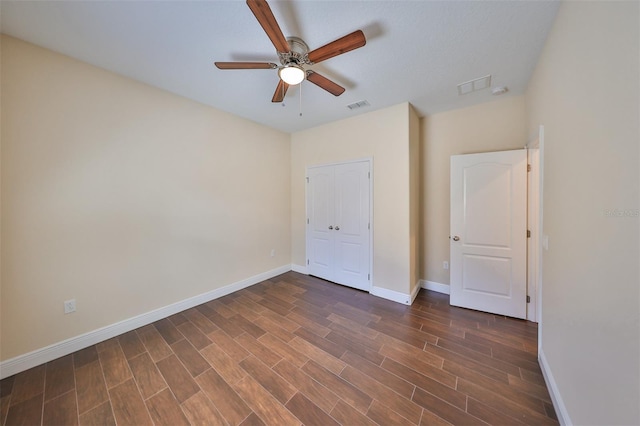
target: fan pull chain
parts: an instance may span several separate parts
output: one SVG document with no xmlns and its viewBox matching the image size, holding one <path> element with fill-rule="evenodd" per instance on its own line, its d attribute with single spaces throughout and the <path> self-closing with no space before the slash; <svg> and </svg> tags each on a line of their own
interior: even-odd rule
<svg viewBox="0 0 640 426">
<path fill-rule="evenodd" d="M 299 115 L 301 118 L 303 114 L 302 111 L 302 83 L 300 84 L 300 88 L 299 92 L 300 94 L 299 103 L 299 107 L 300 113 L 299 111 Z"/>
</svg>

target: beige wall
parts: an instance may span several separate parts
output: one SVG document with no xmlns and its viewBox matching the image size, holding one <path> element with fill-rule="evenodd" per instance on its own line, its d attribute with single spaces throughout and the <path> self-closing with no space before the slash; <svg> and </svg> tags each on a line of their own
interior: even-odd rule
<svg viewBox="0 0 640 426">
<path fill-rule="evenodd" d="M 405 103 L 292 134 L 291 157 L 291 196 L 292 264 L 306 266 L 305 231 L 305 171 L 308 166 L 373 157 L 373 285 L 409 295 L 410 290 L 409 195 L 409 104 Z"/>
<path fill-rule="evenodd" d="M 2 242 L 1 359 L 7 359 L 285 265 L 290 265 L 290 136 L 265 127 L 96 68 L 18 40 L 2 36 L 2 166 Z M 77 313 L 63 315 L 63 300 L 76 298 Z"/>
<path fill-rule="evenodd" d="M 574 424 L 640 424 L 640 329 L 639 218 L 635 213 L 640 206 L 639 197 L 639 59 L 639 2 L 565 2 L 561 7 L 526 94 L 527 98 L 529 129 L 534 130 L 539 123 L 545 126 L 544 155 L 543 232 L 549 236 L 549 250 L 543 252 L 542 299 L 542 350 L 569 416 L 567 420 Z M 632 217 L 608 217 L 604 212 L 615 209 L 631 211 Z"/>
<path fill-rule="evenodd" d="M 450 155 L 516 149 L 524 147 L 527 142 L 527 136 L 525 118 L 525 105 L 523 96 L 512 96 L 476 106 L 440 113 L 425 117 L 421 121 L 421 209 L 422 223 L 420 243 L 421 263 L 421 278 L 435 283 L 449 284 L 449 271 L 443 269 L 443 261 L 449 261 L 450 163 Z"/>
</svg>

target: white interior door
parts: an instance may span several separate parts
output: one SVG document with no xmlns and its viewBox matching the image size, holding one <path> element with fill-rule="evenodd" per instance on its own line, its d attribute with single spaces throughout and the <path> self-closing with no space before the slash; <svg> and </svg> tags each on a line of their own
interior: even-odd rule
<svg viewBox="0 0 640 426">
<path fill-rule="evenodd" d="M 450 256 L 451 276 L 450 303 L 454 305 L 519 318 L 526 318 L 526 264 L 527 182 L 527 156 L 525 149 L 519 150 L 451 156 L 451 230 Z"/>
<path fill-rule="evenodd" d="M 332 168 L 318 168 L 308 169 L 307 200 L 307 241 L 308 265 L 309 273 L 328 280 L 332 280 L 334 273 L 333 256 L 334 235 L 333 231 L 334 217 L 334 172 Z"/>
<path fill-rule="evenodd" d="M 328 166 L 308 168 L 307 201 L 308 222 L 307 229 L 308 270 L 310 274 L 341 284 L 368 291 L 370 286 L 370 164 L 367 160 Z"/>
<path fill-rule="evenodd" d="M 364 290 L 369 290 L 369 233 L 369 162 L 358 162 L 343 164 L 335 166 L 335 217 L 334 234 L 335 264 L 335 281 L 339 283 Z"/>
</svg>

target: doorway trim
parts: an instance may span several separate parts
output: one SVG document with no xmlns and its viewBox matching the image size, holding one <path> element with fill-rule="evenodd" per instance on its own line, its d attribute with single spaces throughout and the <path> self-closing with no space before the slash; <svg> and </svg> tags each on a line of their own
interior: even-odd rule
<svg viewBox="0 0 640 426">
<path fill-rule="evenodd" d="M 374 270 L 373 266 L 374 254 L 374 216 L 373 211 L 374 201 L 373 185 L 374 177 L 374 171 L 373 156 L 348 160 L 308 165 L 305 168 L 305 221 L 309 220 L 308 202 L 309 192 L 308 194 L 309 169 L 321 167 L 342 165 L 363 162 L 367 162 L 369 166 L 369 245 L 369 288 L 368 292 L 370 293 L 374 287 Z M 309 275 L 310 236 L 308 222 L 305 225 L 305 258 L 306 262 L 304 266 L 306 275 Z"/>
<path fill-rule="evenodd" d="M 527 229 L 529 236 L 527 243 L 527 293 L 529 300 L 526 317 L 528 321 L 538 322 L 538 299 L 537 295 L 538 281 L 538 272 L 539 255 L 538 251 L 539 237 L 538 233 L 539 225 L 539 218 L 538 214 L 539 208 L 539 151 L 537 137 L 533 144 L 527 144 L 527 159 L 528 167 L 530 167 L 527 178 Z"/>
<path fill-rule="evenodd" d="M 532 300 L 527 309 L 527 320 L 538 323 L 538 346 L 540 347 L 541 334 L 542 286 L 542 261 L 543 221 L 543 190 L 544 126 L 540 124 L 536 133 L 531 136 L 527 145 L 528 159 L 531 169 L 528 179 L 528 228 L 531 232 L 531 237 L 528 243 L 528 252 L 527 293 Z"/>
</svg>

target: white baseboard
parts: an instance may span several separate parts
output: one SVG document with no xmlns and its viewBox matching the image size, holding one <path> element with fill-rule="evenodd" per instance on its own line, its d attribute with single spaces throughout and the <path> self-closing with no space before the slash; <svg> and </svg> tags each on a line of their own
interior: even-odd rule
<svg viewBox="0 0 640 426">
<path fill-rule="evenodd" d="M 542 349 L 539 349 L 539 363 L 552 400 L 553 404 L 559 422 L 561 426 L 572 425 L 569 415 L 560 393 L 546 358 Z"/>
<path fill-rule="evenodd" d="M 292 265 L 288 264 L 228 285 L 151 311 L 92 331 L 7 360 L 0 362 L 0 379 L 2 379 L 77 351 L 119 335 L 146 325 L 180 312 L 237 291 L 292 270 Z"/>
<path fill-rule="evenodd" d="M 414 296 L 407 294 L 395 291 L 380 287 L 372 286 L 369 294 L 379 297 L 399 303 L 407 305 L 411 305 Z"/>
<path fill-rule="evenodd" d="M 306 266 L 296 265 L 298 264 L 292 264 L 291 266 L 291 270 L 295 272 L 307 275 L 309 274 Z"/>
<path fill-rule="evenodd" d="M 450 285 L 435 282 L 426 280 L 420 280 L 420 286 L 425 289 L 449 295 L 450 293 Z"/>
</svg>

